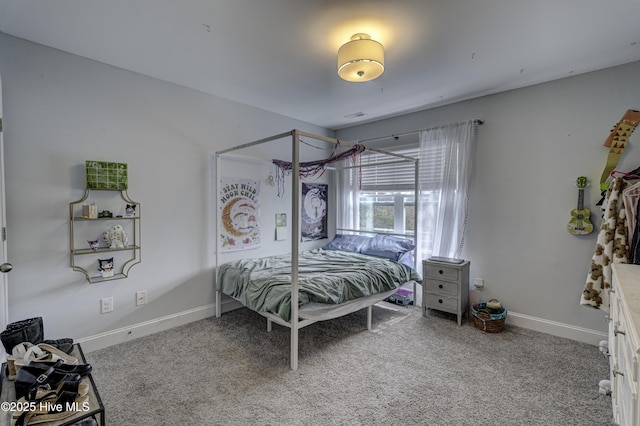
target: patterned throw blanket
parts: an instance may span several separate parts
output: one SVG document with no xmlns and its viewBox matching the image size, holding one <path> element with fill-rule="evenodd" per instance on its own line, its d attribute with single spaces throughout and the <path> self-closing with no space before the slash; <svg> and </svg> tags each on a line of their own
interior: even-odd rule
<svg viewBox="0 0 640 426">
<path fill-rule="evenodd" d="M 580 303 L 609 313 L 609 290 L 611 286 L 612 272 L 611 267 L 612 263 L 627 263 L 628 246 L 627 229 L 622 193 L 628 183 L 621 178 L 617 178 L 610 184 L 602 206 L 602 223 L 597 237 L 595 250 Z"/>
</svg>

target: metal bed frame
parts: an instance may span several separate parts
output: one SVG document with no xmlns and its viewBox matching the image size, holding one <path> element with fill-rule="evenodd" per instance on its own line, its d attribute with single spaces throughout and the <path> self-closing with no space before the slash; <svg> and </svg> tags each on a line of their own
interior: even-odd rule
<svg viewBox="0 0 640 426">
<path fill-rule="evenodd" d="M 352 146 L 353 144 L 295 129 L 290 131 L 216 152 L 215 157 L 215 194 L 218 195 L 221 175 L 219 164 L 222 156 L 229 153 L 262 144 L 289 137 L 291 138 L 291 146 L 292 180 L 291 189 L 292 193 L 291 248 L 291 318 L 289 323 L 269 312 L 258 312 L 267 318 L 267 330 L 271 331 L 273 322 L 289 328 L 291 332 L 290 343 L 290 366 L 293 371 L 298 369 L 298 330 L 318 321 L 310 318 L 301 318 L 298 303 L 298 278 L 300 239 L 296 237 L 300 234 L 300 137 L 323 141 L 328 143 Z M 367 307 L 367 329 L 371 329 L 372 306 L 385 298 L 380 295 L 374 295 L 361 299 L 363 303 L 353 305 L 336 317 L 345 315 Z M 398 158 L 402 161 L 409 161 L 414 162 L 415 168 L 415 199 L 414 220 L 417 227 L 418 193 L 418 159 L 373 148 L 365 149 Z M 216 282 L 219 273 L 221 244 L 221 239 L 216 237 Z M 221 293 L 218 289 L 216 284 L 216 317 L 221 317 Z M 338 228 L 336 230 L 363 233 L 381 233 L 377 232 Z M 220 213 L 216 207 L 216 235 L 220 225 Z M 417 242 L 417 231 L 412 237 Z M 416 286 L 414 282 L 414 295 Z"/>
</svg>

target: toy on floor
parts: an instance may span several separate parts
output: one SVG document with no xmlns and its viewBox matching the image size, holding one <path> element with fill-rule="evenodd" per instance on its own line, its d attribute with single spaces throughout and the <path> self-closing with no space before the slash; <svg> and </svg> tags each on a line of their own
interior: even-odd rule
<svg viewBox="0 0 640 426">
<path fill-rule="evenodd" d="M 413 304 L 414 300 L 414 295 L 412 290 L 404 288 L 400 288 L 393 294 L 384 301 L 404 306 L 408 305 Z"/>
</svg>

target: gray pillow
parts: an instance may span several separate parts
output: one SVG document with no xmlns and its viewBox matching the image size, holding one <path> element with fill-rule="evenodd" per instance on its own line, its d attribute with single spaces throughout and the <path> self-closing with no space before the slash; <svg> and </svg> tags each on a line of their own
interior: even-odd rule
<svg viewBox="0 0 640 426">
<path fill-rule="evenodd" d="M 328 250 L 338 250 L 357 253 L 360 253 L 362 249 L 372 237 L 358 235 L 336 234 L 335 238 L 328 244 L 321 248 Z"/>
<path fill-rule="evenodd" d="M 373 256 L 389 258 L 398 261 L 407 253 L 415 249 L 415 245 L 412 240 L 396 236 L 382 235 L 376 235 L 367 242 L 366 246 L 361 249 L 361 253 L 364 254 Z"/>
</svg>

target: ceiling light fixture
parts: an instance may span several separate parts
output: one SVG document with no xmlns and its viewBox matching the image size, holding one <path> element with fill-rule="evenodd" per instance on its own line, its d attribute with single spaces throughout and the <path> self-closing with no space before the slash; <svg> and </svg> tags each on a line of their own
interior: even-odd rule
<svg viewBox="0 0 640 426">
<path fill-rule="evenodd" d="M 378 42 L 372 39 L 368 34 L 362 33 L 357 33 L 351 37 L 351 41 L 341 46 L 338 52 L 338 75 L 343 79 L 350 82 L 366 82 L 378 78 L 384 71 L 384 47 Z"/>
</svg>

